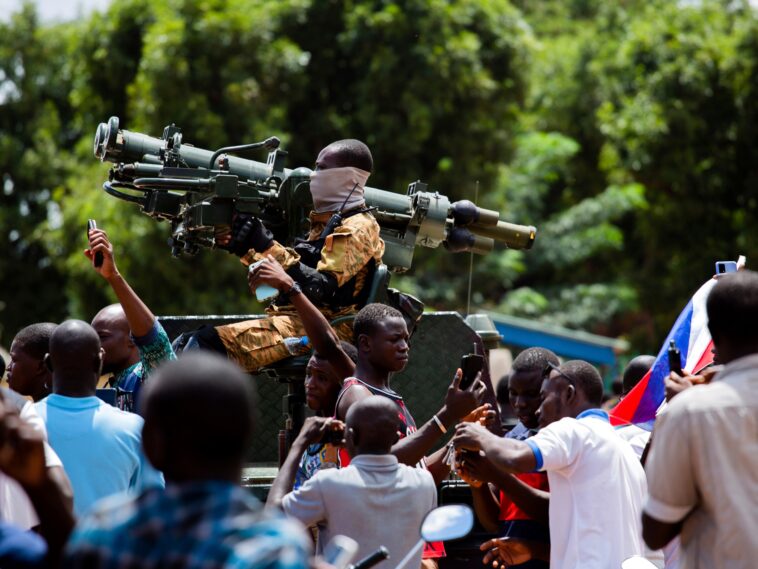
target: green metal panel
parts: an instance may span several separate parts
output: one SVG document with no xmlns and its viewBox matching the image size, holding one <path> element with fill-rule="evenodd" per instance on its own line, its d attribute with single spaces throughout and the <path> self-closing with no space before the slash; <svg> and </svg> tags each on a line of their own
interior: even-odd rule
<svg viewBox="0 0 758 569">
<path fill-rule="evenodd" d="M 451 312 L 436 312 L 423 315 L 412 338 L 409 362 L 405 370 L 391 379 L 391 387 L 403 396 L 418 425 L 424 424 L 441 407 L 448 387 L 463 355 L 471 352 L 473 343 L 477 340 L 476 334 L 465 322 L 459 313 Z M 283 426 L 283 398 L 287 393 L 287 386 L 262 375 L 252 375 L 258 394 L 258 418 L 255 438 L 248 455 L 248 461 L 256 463 L 276 463 L 278 456 L 278 432 Z M 193 330 L 205 324 L 215 326 L 260 317 L 260 315 L 215 316 L 158 317 L 172 340 L 182 332 Z"/>
</svg>

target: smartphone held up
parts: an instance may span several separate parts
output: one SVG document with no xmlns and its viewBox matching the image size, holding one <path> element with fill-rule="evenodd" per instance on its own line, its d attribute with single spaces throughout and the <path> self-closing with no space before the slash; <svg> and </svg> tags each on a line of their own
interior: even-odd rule
<svg viewBox="0 0 758 569">
<path fill-rule="evenodd" d="M 103 256 L 102 252 L 96 252 L 94 258 L 93 263 L 96 268 L 100 268 L 103 263 Z M 90 231 L 97 229 L 97 225 L 95 220 L 89 219 L 87 223 L 87 239 L 89 242 L 89 235 Z"/>
<path fill-rule="evenodd" d="M 460 367 L 462 371 L 462 377 L 458 389 L 465 390 L 469 389 L 474 382 L 477 376 L 482 370 L 484 366 L 484 356 L 477 353 L 477 347 L 474 343 L 474 352 L 469 354 L 464 355 L 461 359 Z"/>
</svg>

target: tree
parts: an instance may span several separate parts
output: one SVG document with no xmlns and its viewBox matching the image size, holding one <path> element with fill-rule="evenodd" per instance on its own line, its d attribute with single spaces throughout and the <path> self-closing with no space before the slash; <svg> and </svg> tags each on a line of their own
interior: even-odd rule
<svg viewBox="0 0 758 569">
<path fill-rule="evenodd" d="M 9 341 L 20 327 L 34 320 L 55 320 L 66 314 L 66 303 L 59 287 L 64 278 L 60 267 L 50 255 L 41 241 L 38 229 L 48 218 L 55 218 L 59 212 L 50 198 L 71 166 L 59 151 L 73 142 L 66 126 L 72 114 L 67 98 L 69 82 L 65 72 L 65 48 L 67 36 L 63 30 L 40 28 L 32 6 L 25 3 L 21 10 L 11 16 L 9 21 L 0 23 L 0 153 L 0 169 L 3 187 L 0 193 L 0 247 L 4 253 L 0 261 L 2 280 L 0 300 L 0 334 Z"/>
<path fill-rule="evenodd" d="M 37 227 L 39 236 L 62 276 L 52 292 L 37 283 L 34 288 L 59 299 L 65 293 L 67 314 L 88 318 L 111 297 L 82 259 L 84 222 L 91 216 L 110 234 L 117 247 L 120 268 L 156 313 L 239 313 L 259 310 L 245 289 L 243 268 L 231 256 L 207 251 L 192 259 L 170 260 L 165 244 L 166 228 L 139 215 L 133 206 L 117 202 L 97 190 L 107 173 L 90 155 L 95 125 L 110 115 L 120 115 L 122 127 L 155 135 L 170 121 L 182 127 L 185 142 L 208 148 L 259 139 L 276 133 L 290 152 L 290 166 L 311 164 L 318 150 L 331 140 L 347 137 L 365 138 L 374 151 L 377 169 L 371 185 L 400 190 L 419 177 L 457 198 L 465 194 L 474 175 L 485 181 L 494 178 L 498 164 L 512 150 L 509 135 L 523 97 L 529 34 L 518 14 L 507 1 L 407 2 L 402 9 L 394 2 L 309 2 L 304 0 L 229 2 L 127 0 L 113 4 L 105 14 L 53 29 L 68 39 L 59 49 L 69 97 L 53 105 L 71 110 L 65 121 L 66 140 L 54 148 L 67 165 L 51 195 L 61 214 Z M 26 321 L 48 317 L 32 310 Z"/>
</svg>

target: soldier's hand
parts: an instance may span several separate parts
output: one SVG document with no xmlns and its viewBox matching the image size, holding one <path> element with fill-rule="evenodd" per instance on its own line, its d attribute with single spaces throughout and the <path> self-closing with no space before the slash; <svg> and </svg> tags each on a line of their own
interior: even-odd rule
<svg viewBox="0 0 758 569">
<path fill-rule="evenodd" d="M 271 286 L 282 292 L 288 291 L 295 283 L 294 279 L 286 273 L 284 269 L 276 259 L 272 255 L 267 255 L 257 267 L 248 273 L 248 282 L 250 289 L 254 292 L 257 287 L 264 284 Z"/>
<path fill-rule="evenodd" d="M 232 226 L 227 224 L 222 225 L 214 226 L 214 241 L 216 246 L 228 250 L 228 247 L 232 241 Z"/>
<path fill-rule="evenodd" d="M 119 275 L 114 258 L 113 247 L 105 231 L 101 229 L 93 229 L 88 232 L 89 242 L 90 248 L 84 251 L 85 256 L 90 260 L 94 270 L 107 280 L 114 278 Z M 97 252 L 102 253 L 103 261 L 100 267 L 95 267 L 95 256 Z"/>
</svg>

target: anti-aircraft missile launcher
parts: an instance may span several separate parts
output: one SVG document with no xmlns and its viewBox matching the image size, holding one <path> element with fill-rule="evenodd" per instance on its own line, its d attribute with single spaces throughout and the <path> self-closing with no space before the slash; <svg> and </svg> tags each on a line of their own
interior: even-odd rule
<svg viewBox="0 0 758 569">
<path fill-rule="evenodd" d="M 115 163 L 104 186 L 105 191 L 120 199 L 138 204 L 144 213 L 154 218 L 170 221 L 172 254 L 196 254 L 201 247 L 214 247 L 214 226 L 231 224 L 235 212 L 258 215 L 281 243 L 289 244 L 307 228 L 307 215 L 312 203 L 309 189 L 310 169 L 302 167 L 291 170 L 284 167 L 287 152 L 279 148 L 279 141 L 275 136 L 261 142 L 209 151 L 182 142 L 181 130 L 173 125 L 165 127 L 161 139 L 121 129 L 118 117 L 113 117 L 98 126 L 94 142 L 94 154 L 101 160 Z M 528 249 L 534 244 L 536 227 L 513 224 L 501 219 L 498 212 L 481 208 L 467 200 L 452 202 L 444 195 L 430 190 L 425 182 L 415 181 L 409 185 L 406 194 L 365 187 L 365 199 L 381 227 L 381 235 L 387 245 L 383 261 L 393 272 L 402 272 L 411 268 L 415 246 L 435 248 L 441 244 L 451 251 L 487 254 L 498 241 L 513 249 Z M 264 163 L 232 155 L 258 148 L 269 149 L 268 160 Z"/>
</svg>

